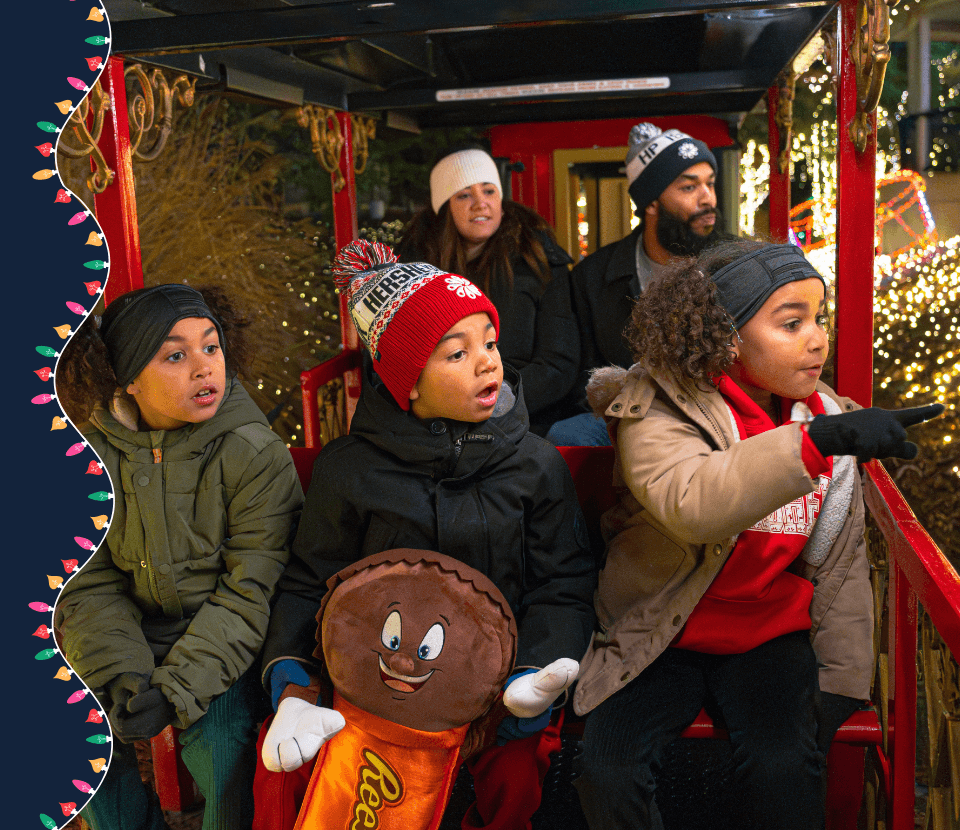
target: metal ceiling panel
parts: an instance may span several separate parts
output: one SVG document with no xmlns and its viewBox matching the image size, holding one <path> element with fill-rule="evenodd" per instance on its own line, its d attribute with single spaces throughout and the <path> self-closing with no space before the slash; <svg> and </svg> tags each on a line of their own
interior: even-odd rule
<svg viewBox="0 0 960 830">
<path fill-rule="evenodd" d="M 303 89 L 303 101 L 359 111 L 404 110 L 423 124 L 486 124 L 542 118 L 595 118 L 637 113 L 658 114 L 748 111 L 836 6 L 832 0 L 786 3 L 769 0 L 716 0 L 710 4 L 680 0 L 555 0 L 488 0 L 482 4 L 420 0 L 280 3 L 273 0 L 159 0 L 151 3 L 106 0 L 115 52 L 132 59 L 183 66 L 202 54 L 206 65 L 217 65 L 220 79 L 243 78 L 239 92 L 284 90 L 287 103 Z"/>
</svg>

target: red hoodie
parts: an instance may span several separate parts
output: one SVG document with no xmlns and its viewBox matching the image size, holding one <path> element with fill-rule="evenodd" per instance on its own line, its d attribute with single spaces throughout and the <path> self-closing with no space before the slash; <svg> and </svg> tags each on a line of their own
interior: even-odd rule
<svg viewBox="0 0 960 830">
<path fill-rule="evenodd" d="M 740 534 L 728 560 L 698 603 L 673 646 L 681 648 L 715 654 L 733 654 L 745 652 L 786 633 L 810 629 L 809 608 L 813 593 L 813 584 L 789 571 L 800 554 L 814 526 L 832 475 L 832 459 L 824 459 L 804 431 L 802 456 L 809 474 L 817 483 L 813 492 L 785 505 Z M 725 374 L 719 382 L 719 389 L 734 416 L 741 440 L 777 427 L 768 415 Z M 825 413 L 817 392 L 804 401 L 814 415 Z M 781 421 L 789 423 L 793 401 L 783 400 Z"/>
</svg>

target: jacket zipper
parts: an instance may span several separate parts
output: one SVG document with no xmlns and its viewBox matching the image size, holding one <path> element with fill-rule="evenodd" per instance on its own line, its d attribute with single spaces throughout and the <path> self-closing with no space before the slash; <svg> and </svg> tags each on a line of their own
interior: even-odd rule
<svg viewBox="0 0 960 830">
<path fill-rule="evenodd" d="M 719 425 L 713 417 L 705 408 L 700 401 L 698 395 L 688 387 L 682 387 L 693 401 L 705 419 L 714 431 L 717 437 L 720 448 L 724 450 L 729 449 L 729 445 L 724 437 L 721 429 Z"/>
<path fill-rule="evenodd" d="M 147 570 L 148 584 L 156 602 L 163 612 L 163 603 L 158 586 L 156 583 L 156 573 L 152 565 L 149 555 L 145 548 L 144 554 Z M 152 448 L 153 463 L 158 464 L 162 462 L 162 447 L 156 448 Z"/>
</svg>

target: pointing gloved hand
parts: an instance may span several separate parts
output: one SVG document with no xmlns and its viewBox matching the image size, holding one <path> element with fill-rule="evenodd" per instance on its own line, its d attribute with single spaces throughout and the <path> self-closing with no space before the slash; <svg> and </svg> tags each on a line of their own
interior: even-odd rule
<svg viewBox="0 0 960 830">
<path fill-rule="evenodd" d="M 140 739 L 148 739 L 156 736 L 175 720 L 176 711 L 159 688 L 151 687 L 144 691 L 133 695 L 127 700 L 125 705 L 115 702 L 109 714 L 110 724 L 120 740 L 127 743 Z"/>
<path fill-rule="evenodd" d="M 281 701 L 264 741 L 261 754 L 264 765 L 269 771 L 292 771 L 314 758 L 324 743 L 345 727 L 345 721 L 342 715 L 334 710 L 315 705 L 296 697 L 290 697 Z"/>
<path fill-rule="evenodd" d="M 579 667 L 577 661 L 567 658 L 560 658 L 539 671 L 518 676 L 511 681 L 504 692 L 503 703 L 510 713 L 519 718 L 535 718 L 549 709 L 553 703 L 577 678 Z"/>
<path fill-rule="evenodd" d="M 896 457 L 909 460 L 917 456 L 918 446 L 907 440 L 906 427 L 921 423 L 941 414 L 945 408 L 941 403 L 893 411 L 875 407 L 834 415 L 819 415 L 807 427 L 808 435 L 823 456 L 844 455 L 855 455 L 860 463 L 876 458 Z"/>
</svg>

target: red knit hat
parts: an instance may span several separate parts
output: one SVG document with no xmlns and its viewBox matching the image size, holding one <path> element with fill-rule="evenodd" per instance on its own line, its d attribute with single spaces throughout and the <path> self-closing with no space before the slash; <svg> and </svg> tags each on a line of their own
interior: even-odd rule
<svg viewBox="0 0 960 830">
<path fill-rule="evenodd" d="M 342 248 L 333 265 L 334 279 L 343 296 L 359 335 L 373 357 L 374 367 L 401 409 L 410 410 L 409 395 L 438 342 L 457 321 L 476 313 L 483 312 L 488 314 L 498 335 L 499 321 L 495 307 L 477 286 L 463 277 L 447 273 L 427 263 L 398 263 L 393 251 L 383 244 L 357 240 Z"/>
</svg>

